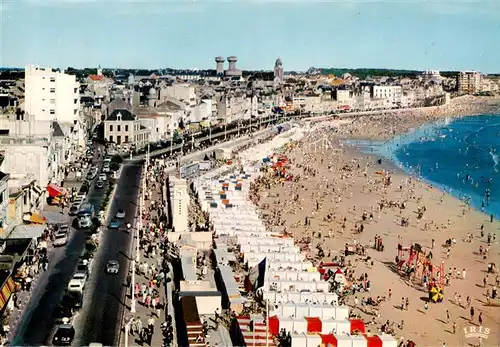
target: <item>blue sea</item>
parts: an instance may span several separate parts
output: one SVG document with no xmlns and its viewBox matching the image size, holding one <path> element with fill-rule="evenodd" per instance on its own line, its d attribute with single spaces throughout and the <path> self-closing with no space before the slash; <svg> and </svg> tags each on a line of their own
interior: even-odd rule
<svg viewBox="0 0 500 347">
<path fill-rule="evenodd" d="M 500 220 L 500 115 L 482 115 L 442 120 L 436 123 L 427 124 L 408 133 L 397 137 L 385 143 L 358 143 L 366 151 L 391 160 L 407 173 L 419 176 L 423 179 L 463 200 L 469 201 L 476 208 L 481 210 L 484 204 L 485 213 L 492 214 Z"/>
</svg>

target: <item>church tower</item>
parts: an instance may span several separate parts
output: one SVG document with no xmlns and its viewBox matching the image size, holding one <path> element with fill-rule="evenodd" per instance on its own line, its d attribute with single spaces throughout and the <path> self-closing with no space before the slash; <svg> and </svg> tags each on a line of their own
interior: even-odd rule
<svg viewBox="0 0 500 347">
<path fill-rule="evenodd" d="M 275 60 L 274 73 L 274 80 L 276 84 L 282 84 L 284 81 L 284 73 L 282 60 L 278 57 L 276 61 Z"/>
</svg>

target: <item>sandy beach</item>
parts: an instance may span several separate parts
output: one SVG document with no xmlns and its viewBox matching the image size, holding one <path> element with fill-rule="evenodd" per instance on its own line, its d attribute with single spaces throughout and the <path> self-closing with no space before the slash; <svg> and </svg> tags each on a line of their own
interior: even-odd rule
<svg viewBox="0 0 500 347">
<path fill-rule="evenodd" d="M 333 132 L 330 121 L 324 128 L 314 130 L 302 141 L 285 153 L 288 163 L 286 169 L 294 178 L 290 181 L 279 180 L 273 172 L 263 175 L 257 182 L 252 193 L 254 201 L 261 207 L 263 217 L 274 230 L 289 233 L 303 243 L 316 263 L 332 261 L 333 257 L 342 255 L 347 243 L 364 254 L 347 256 L 345 261 L 351 263 L 349 276 L 352 288 L 356 288 L 356 293 L 346 296 L 346 301 L 353 311 L 366 321 L 371 332 L 386 331 L 405 341 L 411 340 L 420 346 L 464 346 L 470 345 L 497 346 L 499 341 L 500 307 L 489 306 L 487 302 L 498 303 L 498 299 L 488 299 L 499 285 L 498 258 L 500 248 L 496 236 L 500 224 L 448 194 L 405 174 L 392 164 L 359 152 L 355 149 L 341 144 L 344 139 L 386 139 L 440 117 L 474 114 L 496 109 L 489 103 L 474 103 L 471 99 L 457 103 L 440 112 L 390 115 L 389 119 L 379 116 L 364 116 L 340 126 Z M 399 245 L 409 247 L 416 243 L 427 256 L 436 271 L 443 264 L 444 275 L 434 273 L 433 277 L 441 276 L 444 286 L 444 300 L 440 303 L 427 302 L 429 297 L 426 283 L 431 281 L 418 266 L 410 277 L 395 265 Z M 470 332 L 470 328 L 488 330 L 487 338 L 467 337 L 465 332 Z M 384 248 L 382 252 L 373 248 L 376 236 L 381 236 Z M 376 306 L 365 302 L 369 297 L 382 303 Z M 488 274 L 488 263 L 495 263 L 495 268 Z M 407 253 L 400 253 L 400 260 L 408 258 Z"/>
</svg>

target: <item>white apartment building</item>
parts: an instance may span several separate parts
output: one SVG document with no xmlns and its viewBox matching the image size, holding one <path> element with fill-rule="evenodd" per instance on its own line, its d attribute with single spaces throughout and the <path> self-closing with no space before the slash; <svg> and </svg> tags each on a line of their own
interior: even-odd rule
<svg viewBox="0 0 500 347">
<path fill-rule="evenodd" d="M 202 99 L 201 102 L 192 109 L 190 120 L 194 123 L 198 123 L 204 121 L 209 121 L 212 119 L 212 115 L 213 101 L 210 99 Z"/>
<path fill-rule="evenodd" d="M 172 86 L 168 86 L 160 89 L 160 100 L 164 100 L 168 97 L 176 99 L 182 101 L 186 105 L 189 110 L 196 106 L 196 96 L 195 87 L 191 85 L 187 84 L 173 84 Z"/>
<path fill-rule="evenodd" d="M 50 67 L 44 68 L 33 65 L 27 65 L 25 69 L 25 110 L 28 115 L 33 115 L 36 120 L 56 120 L 60 122 L 77 124 L 79 116 L 80 105 L 79 86 L 76 80 L 76 76 L 53 71 Z"/>
<path fill-rule="evenodd" d="M 247 110 L 247 103 L 246 98 L 242 97 L 235 97 L 223 95 L 217 103 L 217 118 L 224 122 L 230 123 L 239 119 L 250 119 L 251 114 Z"/>
<path fill-rule="evenodd" d="M 372 89 L 372 93 L 371 97 L 377 99 L 388 99 L 391 103 L 396 104 L 397 104 L 401 103 L 402 91 L 402 87 L 400 86 L 387 86 L 383 85 L 385 86 L 373 86 Z"/>
<path fill-rule="evenodd" d="M 188 185 L 186 179 L 179 179 L 174 176 L 169 176 L 170 209 L 172 220 L 172 226 L 175 232 L 181 232 L 181 233 L 189 231 L 188 218 L 188 210 L 189 200 Z"/>
</svg>

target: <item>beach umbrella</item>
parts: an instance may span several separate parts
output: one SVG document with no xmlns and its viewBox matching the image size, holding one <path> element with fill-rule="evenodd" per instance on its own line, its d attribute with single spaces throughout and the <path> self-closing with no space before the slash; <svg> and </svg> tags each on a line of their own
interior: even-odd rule
<svg viewBox="0 0 500 347">
<path fill-rule="evenodd" d="M 429 294 L 429 299 L 433 302 L 435 303 L 442 302 L 442 301 L 444 297 L 442 290 L 442 289 L 436 286 L 434 286 L 430 289 Z"/>
</svg>

